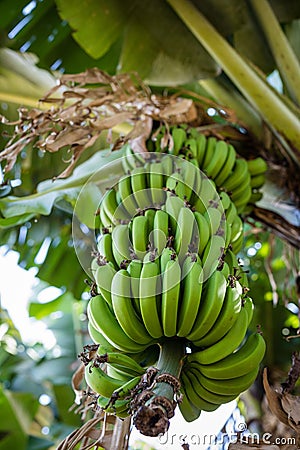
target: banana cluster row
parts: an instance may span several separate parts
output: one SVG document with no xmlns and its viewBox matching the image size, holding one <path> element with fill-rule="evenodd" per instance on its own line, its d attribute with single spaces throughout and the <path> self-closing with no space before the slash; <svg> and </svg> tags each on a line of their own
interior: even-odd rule
<svg viewBox="0 0 300 450">
<path fill-rule="evenodd" d="M 248 389 L 257 377 L 259 366 L 265 352 L 265 342 L 261 334 L 257 332 L 249 335 L 243 340 L 243 344 L 233 350 L 234 344 L 227 341 L 228 347 L 223 346 L 218 342 L 213 346 L 201 351 L 197 351 L 187 356 L 181 374 L 181 388 L 183 396 L 183 400 L 179 405 L 180 410 L 186 421 L 192 421 L 199 417 L 202 410 L 207 411 L 214 411 L 222 404 L 232 401 L 241 393 Z"/>
<path fill-rule="evenodd" d="M 244 213 L 247 207 L 254 204 L 260 199 L 262 195 L 259 190 L 263 185 L 265 181 L 265 173 L 267 169 L 266 162 L 260 157 L 251 160 L 247 160 L 237 155 L 235 148 L 231 145 L 222 140 L 219 140 L 212 136 L 208 137 L 198 131 L 194 128 L 190 128 L 184 126 L 173 126 L 168 129 L 161 127 L 158 132 L 154 133 L 148 141 L 148 147 L 150 152 L 167 153 L 183 158 L 193 164 L 206 174 L 216 185 L 218 192 L 224 191 L 229 194 L 236 207 L 239 214 Z M 131 150 L 129 145 L 126 150 L 126 155 L 125 168 L 130 171 L 134 168 L 145 164 L 145 160 Z"/>
</svg>

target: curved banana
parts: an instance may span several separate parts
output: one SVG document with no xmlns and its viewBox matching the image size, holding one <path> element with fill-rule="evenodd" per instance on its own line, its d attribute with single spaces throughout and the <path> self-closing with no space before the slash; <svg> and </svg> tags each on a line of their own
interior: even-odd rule
<svg viewBox="0 0 300 450">
<path fill-rule="evenodd" d="M 148 169 L 148 190 L 151 197 L 151 205 L 157 208 L 164 204 L 166 199 L 166 193 L 164 189 L 165 184 L 164 179 L 164 173 L 163 166 L 161 161 L 157 162 L 153 162 L 149 164 Z"/>
<path fill-rule="evenodd" d="M 111 292 L 111 287 L 113 278 L 116 272 L 115 268 L 111 262 L 104 262 L 103 264 L 99 265 L 94 275 L 95 281 L 97 285 L 100 292 L 100 293 L 109 305 L 112 305 Z"/>
<path fill-rule="evenodd" d="M 215 363 L 207 365 L 201 365 L 193 359 L 192 354 L 187 356 L 187 363 L 196 364 L 202 374 L 208 378 L 219 379 L 221 380 L 226 379 L 230 379 L 242 376 L 254 370 L 261 362 L 265 353 L 266 345 L 264 339 L 260 333 L 253 333 L 248 337 L 243 345 L 235 352 L 223 359 Z"/>
<path fill-rule="evenodd" d="M 193 366 L 186 375 L 192 384 L 193 387 L 196 394 L 199 398 L 199 401 L 205 401 L 216 405 L 225 404 L 235 399 L 237 394 L 228 394 L 230 395 L 225 394 L 221 395 L 222 394 L 216 394 L 210 391 L 201 384 L 200 379 L 200 373 Z"/>
<path fill-rule="evenodd" d="M 179 169 L 171 174 L 166 180 L 166 189 L 173 193 L 179 197 L 183 200 L 188 200 L 191 194 L 191 191 L 185 183 L 183 176 L 181 173 L 181 169 L 179 167 Z"/>
<path fill-rule="evenodd" d="M 207 365 L 212 364 L 225 358 L 231 354 L 235 350 L 239 347 L 245 337 L 247 331 L 248 319 L 248 315 L 246 309 L 242 308 L 240 312 L 236 321 L 223 338 L 215 343 L 200 351 L 193 352 L 193 360 L 201 364 Z M 197 345 L 195 341 L 193 343 Z"/>
<path fill-rule="evenodd" d="M 157 210 L 155 213 L 152 234 L 151 232 L 150 238 L 150 242 L 153 248 L 157 250 L 159 256 L 167 244 L 169 233 L 169 215 L 165 211 L 161 210 Z"/>
<path fill-rule="evenodd" d="M 222 186 L 228 191 L 226 192 L 231 192 L 241 185 L 244 184 L 247 179 L 249 174 L 247 162 L 246 160 L 242 158 L 237 158 L 236 161 L 232 171 L 231 175 L 228 176 L 222 184 Z"/>
<path fill-rule="evenodd" d="M 163 208 L 166 213 L 168 213 L 169 217 L 169 223 L 171 230 L 172 235 L 175 236 L 177 226 L 177 222 L 180 210 L 185 205 L 184 202 L 183 198 L 178 197 L 177 195 L 170 192 L 168 192 L 166 202 Z"/>
<path fill-rule="evenodd" d="M 174 155 L 178 155 L 178 154 L 182 148 L 184 143 L 185 142 L 187 137 L 186 135 L 186 131 L 182 127 L 178 126 L 174 126 L 171 130 L 171 134 L 173 141 L 173 147 L 171 153 Z"/>
<path fill-rule="evenodd" d="M 215 410 L 221 405 L 221 401 L 219 404 L 209 402 L 205 400 L 198 395 L 195 390 L 194 383 L 189 377 L 190 375 L 190 371 L 187 373 L 182 371 L 181 374 L 180 379 L 182 382 L 184 390 L 189 400 L 194 406 L 200 410 L 206 411 L 210 412 Z"/>
<path fill-rule="evenodd" d="M 114 258 L 119 268 L 124 260 L 131 260 L 133 256 L 133 250 L 132 245 L 130 240 L 129 229 L 128 225 L 123 224 L 116 225 L 112 232 L 112 249 Z"/>
<path fill-rule="evenodd" d="M 139 209 L 143 210 L 151 205 L 151 201 L 150 194 L 147 184 L 147 175 L 146 171 L 144 167 L 138 167 L 133 169 L 131 173 L 131 186 L 134 197 Z"/>
<path fill-rule="evenodd" d="M 209 165 L 209 164 L 213 158 L 214 152 L 215 152 L 215 148 L 217 143 L 217 139 L 215 137 L 211 136 L 207 138 L 206 145 L 205 153 L 204 158 L 201 165 L 201 169 L 206 173 L 207 172 L 207 168 Z"/>
<path fill-rule="evenodd" d="M 97 354 L 98 352 L 99 357 L 103 359 L 103 363 L 104 362 L 113 366 L 118 367 L 122 367 L 126 370 L 130 371 L 130 375 L 136 376 L 141 375 L 145 372 L 145 369 L 142 367 L 130 356 L 126 354 L 114 351 L 107 352 L 104 354 L 100 354 L 98 350 Z"/>
<path fill-rule="evenodd" d="M 114 267 L 117 267 L 116 262 L 113 255 L 112 246 L 112 237 L 111 233 L 106 232 L 101 235 L 100 235 L 97 247 L 99 254 L 105 258 L 107 262 L 109 262 L 113 263 Z"/>
<path fill-rule="evenodd" d="M 199 245 L 198 242 L 198 236 L 194 214 L 191 209 L 187 207 L 183 207 L 180 211 L 178 216 L 177 223 L 177 227 L 174 239 L 174 248 L 178 256 L 181 265 L 185 257 L 189 252 L 193 252 L 197 251 Z"/>
<path fill-rule="evenodd" d="M 157 339 L 164 335 L 160 319 L 160 293 L 161 291 L 159 266 L 156 261 L 149 261 L 144 263 L 141 273 L 139 289 L 140 293 L 140 309 L 142 318 L 144 325 L 150 336 Z"/>
<path fill-rule="evenodd" d="M 138 259 L 143 260 L 144 256 L 148 250 L 149 244 L 149 235 L 148 220 L 147 216 L 141 215 L 133 218 L 132 224 L 131 237 L 132 244 L 134 252 L 137 255 Z"/>
<path fill-rule="evenodd" d="M 195 211 L 194 214 L 195 219 L 197 224 L 196 230 L 198 231 L 197 235 L 197 240 L 199 244 L 198 247 L 198 252 L 200 256 L 201 257 L 205 248 L 207 245 L 211 235 L 210 232 L 210 228 L 208 223 L 204 216 L 199 211 Z M 198 226 L 198 230 L 197 229 Z"/>
<path fill-rule="evenodd" d="M 204 281 L 208 279 L 211 275 L 217 268 L 224 253 L 225 247 L 225 240 L 223 236 L 217 235 L 212 235 L 209 240 L 201 256 L 202 263 L 204 274 Z"/>
<path fill-rule="evenodd" d="M 178 403 L 179 409 L 181 413 L 181 414 L 186 422 L 192 422 L 200 417 L 202 411 L 190 402 L 185 391 L 184 387 L 182 385 L 181 389 L 182 393 L 182 397 Z"/>
<path fill-rule="evenodd" d="M 183 280 L 182 283 L 182 296 L 177 321 L 177 336 L 184 337 L 189 334 L 194 324 L 200 304 L 202 291 L 203 279 L 203 272 L 201 263 L 199 257 L 194 254 L 187 256 L 183 264 L 182 275 Z"/>
<path fill-rule="evenodd" d="M 94 366 L 92 360 L 85 368 L 85 378 L 86 382 L 92 390 L 102 396 L 110 398 L 115 389 L 121 388 L 124 383 L 123 380 L 116 379 L 110 376 L 99 367 Z"/>
<path fill-rule="evenodd" d="M 196 346 L 203 347 L 207 347 L 214 344 L 224 337 L 231 328 L 236 321 L 241 310 L 242 300 L 241 301 L 242 294 L 242 290 L 234 287 L 227 286 L 225 298 L 220 313 L 215 322 L 213 326 L 208 332 L 207 334 L 194 343 Z"/>
<path fill-rule="evenodd" d="M 143 323 L 139 319 L 135 311 L 131 297 L 131 285 L 129 273 L 124 269 L 120 269 L 115 275 L 112 281 L 111 290 L 112 305 L 115 316 L 118 322 L 125 333 L 131 340 L 138 342 L 141 344 L 148 344 L 152 343 L 152 339 L 147 332 Z"/>
<path fill-rule="evenodd" d="M 217 186 L 222 186 L 224 182 L 230 175 L 231 174 L 235 164 L 236 160 L 236 152 L 234 147 L 230 144 L 228 144 L 228 149 L 227 158 L 222 168 L 219 173 L 214 180 Z"/>
<path fill-rule="evenodd" d="M 136 313 L 140 316 L 139 292 L 139 285 L 141 272 L 143 263 L 139 260 L 137 259 L 133 259 L 129 264 L 127 267 L 127 272 L 128 272 L 130 276 L 131 286 L 131 294 L 132 300 Z"/>
<path fill-rule="evenodd" d="M 91 320 L 89 320 L 88 323 L 88 332 L 91 338 L 95 344 L 99 344 L 99 348 L 101 348 L 101 351 L 110 352 L 116 351 L 116 348 L 108 342 L 105 338 L 96 328 L 93 324 Z"/>
<path fill-rule="evenodd" d="M 170 259 L 167 263 L 164 271 L 162 274 L 162 286 L 161 309 L 161 317 L 163 328 L 164 336 L 171 337 L 176 335 L 177 317 L 179 302 L 181 275 L 181 270 L 179 262 L 177 258 L 175 259 Z"/>
<path fill-rule="evenodd" d="M 145 349 L 150 344 L 142 344 L 129 338 L 127 334 L 122 329 L 112 310 L 102 296 L 98 296 L 92 297 L 88 304 L 87 311 L 88 318 L 91 322 L 94 328 L 114 347 L 122 352 L 137 353 Z"/>
<path fill-rule="evenodd" d="M 253 370 L 249 372 L 244 375 L 236 377 L 231 379 L 219 380 L 208 378 L 199 371 L 199 379 L 203 387 L 216 394 L 225 395 L 238 395 L 248 389 L 252 385 L 255 380 L 257 376 L 259 371 L 259 367 L 257 365 Z"/>
<path fill-rule="evenodd" d="M 197 148 L 197 158 L 200 169 L 201 168 L 204 158 L 207 144 L 207 140 L 205 135 L 203 134 L 198 134 L 197 138 L 196 136 Z"/>
<path fill-rule="evenodd" d="M 265 174 L 263 173 L 251 177 L 250 184 L 252 189 L 258 189 L 264 185 L 265 181 Z"/>
<path fill-rule="evenodd" d="M 226 142 L 221 140 L 218 140 L 215 145 L 212 157 L 205 169 L 207 176 L 213 179 L 217 177 L 221 170 L 227 159 L 228 150 L 228 146 Z"/>
<path fill-rule="evenodd" d="M 251 160 L 247 160 L 248 167 L 251 177 L 253 177 L 257 175 L 263 174 L 267 171 L 268 167 L 266 162 L 263 158 L 259 157 L 256 158 Z"/>
<path fill-rule="evenodd" d="M 135 200 L 135 197 L 132 190 L 131 183 L 131 178 L 130 174 L 126 174 L 128 175 L 124 175 L 119 179 L 118 184 L 118 188 L 119 196 L 121 201 L 120 204 L 127 212 L 129 216 L 129 217 L 133 217 L 136 213 L 138 209 L 138 206 Z"/>
<path fill-rule="evenodd" d="M 205 175 L 202 173 L 200 189 L 198 195 L 194 200 L 193 206 L 195 210 L 200 212 L 200 213 L 204 214 L 208 207 L 215 203 L 219 204 L 219 197 L 215 187 L 215 183 Z"/>
<path fill-rule="evenodd" d="M 205 283 L 203 287 L 200 305 L 196 319 L 191 332 L 187 335 L 187 339 L 191 341 L 197 341 L 209 331 L 215 322 L 221 310 L 226 292 L 226 280 L 223 274 L 219 271 L 215 271 Z"/>
</svg>

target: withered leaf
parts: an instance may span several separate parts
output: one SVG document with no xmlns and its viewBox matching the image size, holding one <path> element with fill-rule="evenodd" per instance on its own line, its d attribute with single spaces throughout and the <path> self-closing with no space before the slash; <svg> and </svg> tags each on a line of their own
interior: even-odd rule
<svg viewBox="0 0 300 450">
<path fill-rule="evenodd" d="M 296 396 L 286 393 L 285 392 L 282 396 L 281 402 L 283 410 L 286 412 L 288 418 L 289 424 L 297 433 L 300 433 L 300 396 Z"/>
<path fill-rule="evenodd" d="M 281 403 L 281 394 L 271 388 L 268 381 L 267 372 L 267 368 L 265 368 L 263 372 L 263 384 L 265 391 L 269 407 L 273 414 L 283 423 L 289 426 L 289 423 L 286 412 L 283 409 Z"/>
<path fill-rule="evenodd" d="M 81 384 L 84 378 L 84 371 L 85 369 L 83 363 L 81 363 L 81 364 L 75 372 L 72 377 L 71 384 L 72 382 L 72 387 L 76 397 L 75 399 L 75 403 L 79 405 L 82 397 L 82 393 Z"/>
</svg>

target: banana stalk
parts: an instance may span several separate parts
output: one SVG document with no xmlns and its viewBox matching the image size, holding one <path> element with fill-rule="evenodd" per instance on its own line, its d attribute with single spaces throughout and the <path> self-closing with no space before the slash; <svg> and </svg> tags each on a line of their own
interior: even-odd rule
<svg viewBox="0 0 300 450">
<path fill-rule="evenodd" d="M 184 341 L 172 338 L 161 343 L 160 355 L 157 364 L 157 368 L 158 372 L 155 376 L 152 386 L 145 389 L 139 396 L 135 405 L 133 405 L 133 422 L 136 428 L 143 434 L 149 436 L 157 436 L 161 433 L 165 433 L 168 429 L 169 425 L 169 420 L 174 414 L 177 403 L 174 399 L 180 388 L 179 379 L 185 353 Z"/>
<path fill-rule="evenodd" d="M 259 77 L 251 67 L 217 31 L 197 8 L 188 0 L 168 0 L 168 2 L 182 20 L 198 40 L 217 62 L 249 101 L 271 127 L 274 128 L 287 139 L 295 149 L 298 149 L 300 137 L 300 121 L 273 90 L 269 86 L 266 82 Z M 297 153 L 289 146 L 289 156 L 299 168 L 300 163 Z"/>
</svg>

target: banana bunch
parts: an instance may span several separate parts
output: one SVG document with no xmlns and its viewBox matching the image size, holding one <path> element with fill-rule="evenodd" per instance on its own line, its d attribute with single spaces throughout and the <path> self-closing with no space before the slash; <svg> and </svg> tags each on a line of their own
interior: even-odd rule
<svg viewBox="0 0 300 450">
<path fill-rule="evenodd" d="M 95 287 L 87 308 L 88 328 L 91 339 L 99 346 L 98 357 L 86 365 L 85 376 L 88 385 L 98 395 L 97 404 L 105 411 L 124 417 L 129 414 L 139 415 L 135 422 L 142 427 L 144 407 L 150 409 L 159 402 L 160 414 L 166 404 L 166 418 L 172 417 L 172 407 L 178 403 L 184 417 L 189 421 L 195 420 L 203 410 L 210 411 L 235 398 L 253 383 L 265 350 L 265 343 L 260 333 L 247 334 L 253 315 L 253 303 L 249 296 L 247 278 L 236 255 L 241 249 L 244 235 L 241 215 L 259 198 L 266 171 L 265 161 L 260 158 L 247 161 L 237 155 L 233 146 L 183 126 L 172 126 L 168 131 L 161 129 L 149 143 L 149 154 L 144 156 L 133 152 L 129 145 L 125 146 L 122 160 L 124 171 L 116 186 L 107 189 L 99 205 L 100 231 L 91 266 Z M 171 365 L 173 355 L 168 353 L 173 346 L 183 351 L 175 366 Z M 144 380 L 153 365 L 158 374 L 145 388 Z M 180 387 L 173 388 L 175 378 L 181 385 L 182 401 L 173 399 Z M 169 396 L 165 403 L 161 400 L 166 391 Z M 139 398 L 133 408 L 133 397 Z M 171 376 L 173 382 L 166 389 Z"/>
<path fill-rule="evenodd" d="M 224 339 L 222 345 L 217 344 L 202 351 L 194 352 L 187 356 L 181 372 L 181 389 L 185 401 L 178 405 L 186 421 L 193 421 L 196 413 L 200 414 L 201 410 L 208 411 L 213 411 L 223 404 L 229 402 L 237 397 L 241 393 L 248 389 L 257 377 L 259 365 L 265 353 L 265 341 L 260 333 L 256 332 L 247 336 L 234 352 L 229 352 L 225 346 L 229 342 Z M 235 342 L 239 342 L 239 338 Z"/>
<path fill-rule="evenodd" d="M 118 352 L 107 352 L 101 356 L 100 345 L 96 357 L 90 361 L 86 362 L 85 371 L 85 377 L 87 384 L 95 394 L 97 398 L 97 403 L 100 408 L 108 413 L 115 414 L 119 417 L 123 418 L 129 415 L 130 403 L 131 399 L 130 395 L 140 382 L 145 370 L 139 363 L 128 355 Z"/>
<path fill-rule="evenodd" d="M 172 126 L 167 129 L 163 125 L 157 133 L 156 131 L 148 141 L 148 146 L 149 152 L 168 153 L 188 160 L 206 174 L 209 179 L 213 180 L 219 192 L 223 191 L 227 192 L 234 203 L 239 214 L 243 213 L 246 209 L 247 205 L 251 205 L 260 200 L 262 194 L 258 191 L 263 185 L 265 181 L 265 173 L 267 169 L 266 162 L 260 157 L 251 160 L 247 160 L 237 155 L 235 148 L 231 145 L 221 140 L 217 140 L 214 136 L 207 137 L 199 132 L 194 128 L 189 129 L 185 126 Z M 137 165 L 141 166 L 145 164 L 145 159 L 140 155 L 135 154 L 128 145 L 125 152 L 126 170 L 130 171 L 134 169 Z"/>
</svg>

